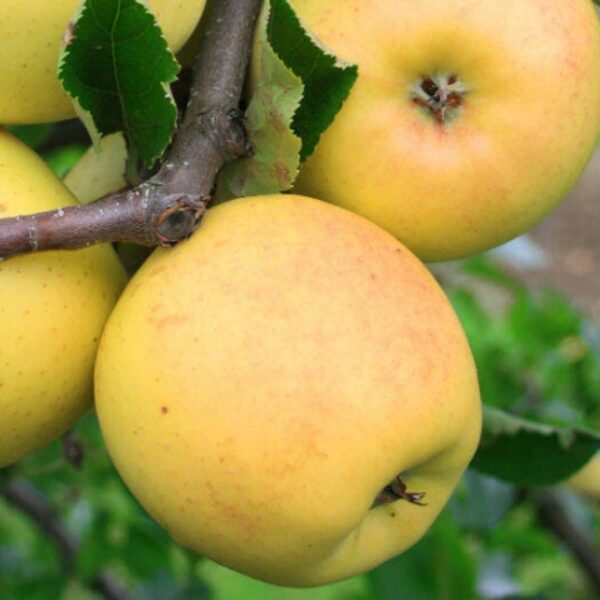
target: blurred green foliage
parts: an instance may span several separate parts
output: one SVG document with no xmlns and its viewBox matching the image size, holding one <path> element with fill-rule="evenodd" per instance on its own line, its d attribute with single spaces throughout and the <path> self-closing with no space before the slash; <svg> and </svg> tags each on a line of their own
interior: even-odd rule
<svg viewBox="0 0 600 600">
<path fill-rule="evenodd" d="M 450 297 L 464 327 L 477 360 L 482 395 L 486 404 L 508 410 L 513 414 L 558 425 L 596 426 L 600 421 L 600 335 L 597 327 L 578 312 L 564 297 L 551 289 L 532 294 L 527 287 L 504 273 L 488 260 L 479 257 L 466 262 L 464 271 L 481 280 L 488 282 L 506 295 L 507 306 L 497 314 L 483 306 L 475 293 L 463 288 L 450 290 Z"/>
</svg>

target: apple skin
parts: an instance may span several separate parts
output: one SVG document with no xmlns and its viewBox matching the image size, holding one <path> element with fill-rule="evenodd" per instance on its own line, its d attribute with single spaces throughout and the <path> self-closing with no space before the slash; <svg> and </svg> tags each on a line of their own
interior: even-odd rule
<svg viewBox="0 0 600 600">
<path fill-rule="evenodd" d="M 564 484 L 569 488 L 589 498 L 600 502 L 600 451 L 581 469 L 567 480 Z"/>
<path fill-rule="evenodd" d="M 450 303 L 426 268 L 394 238 L 367 220 L 330 204 L 299 196 L 275 195 L 234 200 L 209 209 L 202 227 L 188 240 L 171 249 L 157 249 L 131 281 L 110 318 L 101 342 L 96 367 L 96 408 L 107 447 L 123 479 L 146 510 L 182 544 L 226 566 L 271 583 L 296 587 L 321 585 L 365 571 L 408 548 L 423 535 L 444 506 L 475 451 L 480 436 L 481 418 L 478 382 L 470 349 Z M 400 473 L 410 492 L 425 492 L 426 507 L 399 500 L 370 509 L 378 493 Z"/>
<path fill-rule="evenodd" d="M 3 0 L 0 4 L 0 48 L 2 59 L 0 66 L 0 79 L 2 86 L 0 97 L 0 124 L 26 124 L 59 121 L 76 116 L 72 102 L 62 88 L 57 76 L 62 36 L 81 0 L 55 0 L 51 2 L 41 2 L 37 0 Z M 195 28 L 204 9 L 205 0 L 147 0 L 147 4 L 154 13 L 172 50 L 176 52 L 182 47 Z"/>
<path fill-rule="evenodd" d="M 355 211 L 385 228 L 425 261 L 438 261 L 465 257 L 503 243 L 532 227 L 552 210 L 569 192 L 591 156 L 600 132 L 600 26 L 591 0 L 542 0 L 467 2 L 463 0 L 429 0 L 425 3 L 406 0 L 290 0 L 299 15 L 325 46 L 340 58 L 359 65 L 358 80 L 331 127 L 324 133 L 314 155 L 303 164 L 295 190 Z M 463 104 L 446 123 L 439 123 L 428 110 L 414 103 L 413 93 L 425 76 L 456 75 L 466 88 Z M 257 72 L 260 53 L 255 51 L 253 72 Z"/>
<path fill-rule="evenodd" d="M 7 466 L 43 446 L 65 432 L 91 404 L 92 398 L 94 360 L 102 328 L 125 283 L 124 272 L 111 246 L 105 245 L 77 251 L 54 251 L 12 258 L 0 263 L 0 412 L 0 467 Z M 74 198 L 38 156 L 5 131 L 0 130 L 0 218 L 54 209 L 75 204 Z"/>
</svg>

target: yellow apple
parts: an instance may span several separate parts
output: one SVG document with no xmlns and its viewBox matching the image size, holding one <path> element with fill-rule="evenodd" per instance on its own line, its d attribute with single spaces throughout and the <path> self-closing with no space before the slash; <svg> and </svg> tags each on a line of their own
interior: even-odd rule
<svg viewBox="0 0 600 600">
<path fill-rule="evenodd" d="M 2 57 L 0 64 L 0 80 L 2 84 L 0 95 L 0 124 L 51 122 L 74 117 L 75 113 L 71 100 L 64 92 L 57 77 L 58 64 L 63 34 L 80 2 L 79 0 L 56 0 L 49 2 L 34 0 L 3 0 L 0 4 L 0 50 Z M 154 13 L 172 50 L 176 52 L 182 47 L 194 29 L 203 11 L 205 0 L 147 0 L 147 4 Z"/>
<path fill-rule="evenodd" d="M 358 65 L 358 80 L 331 127 L 324 133 L 314 155 L 304 164 L 295 190 L 318 197 L 359 213 L 391 232 L 424 260 L 433 261 L 463 257 L 501 244 L 531 227 L 555 207 L 575 183 L 591 155 L 600 131 L 600 27 L 591 0 L 540 0 L 467 2 L 463 0 L 371 0 L 290 0 L 300 17 L 322 42 L 340 58 Z M 261 53 L 254 52 L 254 73 Z"/>
<path fill-rule="evenodd" d="M 575 491 L 592 499 L 600 501 L 600 453 L 597 453 L 585 466 L 572 476 L 565 482 L 566 486 Z"/>
<path fill-rule="evenodd" d="M 179 542 L 222 564 L 268 582 L 291 586 L 315 586 L 361 573 L 416 543 L 441 511 L 473 454 L 480 435 L 480 405 L 477 378 L 470 350 L 450 304 L 426 268 L 394 238 L 365 219 L 327 203 L 298 196 L 275 195 L 234 200 L 210 209 L 201 229 L 174 249 L 158 249 L 131 281 L 108 322 L 99 350 L 95 379 L 97 412 L 108 449 L 128 487 L 153 517 Z"/>
<path fill-rule="evenodd" d="M 124 272 L 110 246 L 104 245 L 78 251 L 55 251 L 13 258 L 0 263 L 0 447 L 0 468 L 14 462 L 59 436 L 89 407 L 92 399 L 92 381 L 94 360 L 102 328 L 124 284 Z M 7 217 L 63 207 L 74 203 L 74 198 L 37 155 L 9 134 L 0 130 L 0 217 Z"/>
</svg>

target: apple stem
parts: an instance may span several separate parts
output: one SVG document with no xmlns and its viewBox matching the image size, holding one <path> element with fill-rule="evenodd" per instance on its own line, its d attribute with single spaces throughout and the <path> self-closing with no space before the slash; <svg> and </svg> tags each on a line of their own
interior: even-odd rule
<svg viewBox="0 0 600 600">
<path fill-rule="evenodd" d="M 407 491 L 407 486 L 402 480 L 400 475 L 384 488 L 380 492 L 373 503 L 372 508 L 385 504 L 389 504 L 401 499 L 405 500 L 413 504 L 421 506 L 425 506 L 428 504 L 422 501 L 426 494 L 425 492 L 411 492 Z"/>
</svg>

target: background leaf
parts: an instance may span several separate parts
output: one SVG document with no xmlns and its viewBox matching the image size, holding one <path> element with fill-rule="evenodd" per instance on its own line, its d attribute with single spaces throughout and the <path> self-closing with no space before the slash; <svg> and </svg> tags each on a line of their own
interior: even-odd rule
<svg viewBox="0 0 600 600">
<path fill-rule="evenodd" d="M 513 483 L 525 485 L 550 485 L 561 481 L 582 467 L 600 448 L 600 434 L 571 428 L 559 428 L 528 421 L 490 407 L 484 407 L 484 428 L 481 444 L 472 463 L 473 467 L 485 473 Z"/>
</svg>

